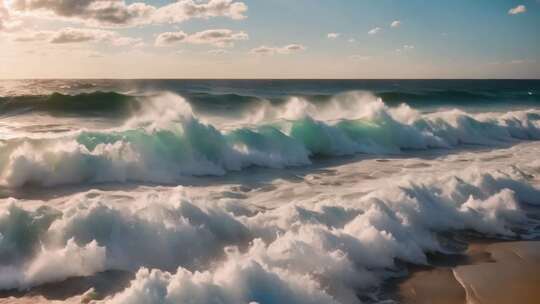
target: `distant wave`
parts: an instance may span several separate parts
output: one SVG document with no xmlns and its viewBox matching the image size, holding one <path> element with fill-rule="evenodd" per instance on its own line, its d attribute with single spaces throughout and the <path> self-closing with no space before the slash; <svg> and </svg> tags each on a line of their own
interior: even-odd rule
<svg viewBox="0 0 540 304">
<path fill-rule="evenodd" d="M 72 95 L 55 92 L 49 95 L 29 95 L 0 97 L 0 115 L 10 115 L 25 114 L 31 112 L 43 112 L 56 115 L 96 116 L 124 118 L 128 117 L 141 108 L 141 104 L 151 97 L 159 93 L 148 95 L 131 95 L 114 92 L 95 91 L 88 93 L 81 93 Z M 404 103 L 414 107 L 467 106 L 486 106 L 511 103 L 515 105 L 537 105 L 540 101 L 540 95 L 532 92 L 506 92 L 502 93 L 459 90 L 427 91 L 412 92 L 404 91 L 382 91 L 373 93 L 384 100 L 385 104 L 392 107 L 396 107 Z M 296 94 L 292 96 L 274 96 L 270 97 L 232 93 L 191 92 L 181 93 L 196 112 L 220 115 L 235 114 L 262 103 L 270 103 L 274 105 L 281 105 L 287 103 L 291 98 L 298 97 L 303 98 L 314 104 L 322 104 L 330 102 L 338 96 L 348 94 Z"/>
<path fill-rule="evenodd" d="M 471 105 L 484 106 L 496 104 L 512 102 L 525 105 L 536 104 L 540 101 L 540 95 L 529 91 L 517 92 L 475 91 L 461 90 L 432 90 L 415 92 L 407 91 L 377 91 L 372 93 L 380 98 L 389 106 L 397 106 L 403 103 L 417 107 L 449 105 Z M 214 106 L 220 108 L 240 108 L 248 104 L 258 102 L 262 99 L 270 101 L 274 104 L 281 104 L 287 101 L 291 96 L 260 97 L 230 93 L 226 94 L 216 93 L 198 92 L 200 93 L 189 93 L 184 95 L 196 107 L 200 106 L 209 107 Z M 304 98 L 313 103 L 323 103 L 328 102 L 335 98 L 337 94 L 294 94 L 294 96 Z"/>
<path fill-rule="evenodd" d="M 114 92 L 105 92 L 98 91 L 90 93 L 82 93 L 74 95 L 69 95 L 58 93 L 43 96 L 39 95 L 28 95 L 8 97 L 0 97 L 0 114 L 14 114 L 22 112 L 24 113 L 33 111 L 40 112 L 46 112 L 54 114 L 92 116 L 129 116 L 131 112 L 140 108 L 134 97 Z"/>
<path fill-rule="evenodd" d="M 408 150 L 451 149 L 466 144 L 491 146 L 540 139 L 540 112 L 535 110 L 504 113 L 486 113 L 473 115 L 457 110 L 444 111 L 424 115 L 405 105 L 394 108 L 387 107 L 379 98 L 354 94 L 344 95 L 330 103 L 318 107 L 300 98 L 296 98 L 281 106 L 265 105 L 246 115 L 247 122 L 235 121 L 237 127 L 226 131 L 196 118 L 189 103 L 179 96 L 170 93 L 152 97 L 120 128 L 104 131 L 84 131 L 56 138 L 15 138 L 3 141 L 0 146 L 0 182 L 10 188 L 31 184 L 50 186 L 58 184 L 137 181 L 146 182 L 175 182 L 182 175 L 218 175 L 252 166 L 279 168 L 311 164 L 313 157 L 349 155 L 358 153 L 375 154 L 397 154 Z"/>
<path fill-rule="evenodd" d="M 540 101 L 540 95 L 529 91 L 519 92 L 472 91 L 464 90 L 431 90 L 433 91 L 416 92 L 394 91 L 385 91 L 376 93 L 388 104 L 402 103 L 406 103 L 413 106 L 417 106 L 458 105 L 475 105 L 479 106 L 487 104 L 511 102 L 516 102 L 526 104 L 536 103 Z"/>
</svg>

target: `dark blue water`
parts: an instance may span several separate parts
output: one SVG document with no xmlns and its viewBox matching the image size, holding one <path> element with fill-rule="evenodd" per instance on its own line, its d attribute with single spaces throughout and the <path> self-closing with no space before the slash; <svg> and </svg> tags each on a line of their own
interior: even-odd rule
<svg viewBox="0 0 540 304">
<path fill-rule="evenodd" d="M 342 93 L 354 91 L 368 91 L 381 98 L 389 106 L 405 103 L 417 108 L 439 106 L 475 107 L 490 106 L 536 106 L 540 101 L 540 80 L 15 80 L 11 81 L 0 81 L 0 111 L 7 111 L 22 107 L 46 110 L 49 106 L 54 109 L 87 108 L 94 110 L 116 108 L 123 108 L 123 104 L 129 97 L 165 91 L 173 92 L 184 97 L 198 109 L 211 109 L 213 105 L 231 107 L 258 102 L 263 99 L 275 103 L 282 103 L 292 96 L 304 97 L 312 102 L 325 102 Z M 48 102 L 47 107 L 41 102 Z M 83 93 L 88 95 L 76 96 Z M 100 94 L 105 92 L 114 94 Z"/>
</svg>

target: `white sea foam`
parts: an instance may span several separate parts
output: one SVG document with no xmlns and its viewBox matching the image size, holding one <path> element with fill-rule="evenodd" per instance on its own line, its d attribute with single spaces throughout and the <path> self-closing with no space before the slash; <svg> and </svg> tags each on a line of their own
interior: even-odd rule
<svg viewBox="0 0 540 304">
<path fill-rule="evenodd" d="M 198 303 L 347 303 L 358 303 L 357 294 L 372 294 L 386 278 L 400 274 L 397 260 L 426 265 L 428 252 L 449 252 L 455 249 L 440 241 L 440 233 L 470 230 L 485 235 L 512 238 L 533 222 L 520 207 L 520 200 L 539 205 L 540 191 L 530 185 L 526 172 L 506 166 L 481 170 L 477 168 L 434 174 L 412 172 L 403 176 L 387 176 L 374 183 L 371 189 L 358 196 L 340 196 L 352 185 L 344 185 L 327 188 L 311 185 L 306 191 L 301 184 L 292 187 L 312 193 L 312 199 L 303 199 L 301 195 L 273 208 L 265 209 L 224 196 L 220 199 L 210 199 L 212 190 L 202 187 L 197 198 L 192 198 L 194 189 L 179 187 L 138 192 L 122 192 L 90 191 L 72 196 L 57 207 L 28 207 L 14 200 L 0 214 L 0 253 L 6 263 L 0 269 L 0 288 L 25 288 L 74 276 L 89 275 L 105 270 L 118 269 L 138 272 L 128 289 L 104 300 L 113 303 L 179 303 L 189 298 Z M 256 203 L 259 193 L 253 192 L 247 201 Z M 275 183 L 274 197 L 285 186 Z M 57 266 L 69 262 L 69 266 Z M 345 174 L 340 180 L 347 181 Z"/>
<path fill-rule="evenodd" d="M 457 249 L 446 239 L 448 234 L 469 232 L 500 238 L 527 237 L 537 220 L 528 216 L 522 204 L 540 205 L 538 185 L 538 143 L 525 141 L 540 139 L 539 114 L 537 110 L 472 114 L 453 109 L 421 113 L 405 105 L 392 108 L 368 94 L 353 93 L 338 96 L 322 106 L 297 97 L 280 106 L 265 105 L 247 112 L 256 120 L 238 119 L 233 128 L 222 128 L 207 117 L 196 118 L 186 100 L 171 93 L 151 96 L 139 113 L 116 129 L 86 130 L 41 136 L 11 136 L 0 142 L 0 181 L 3 187 L 14 188 L 26 185 L 52 186 L 66 184 L 89 184 L 103 182 L 139 182 L 178 183 L 193 175 L 219 175 L 253 166 L 280 168 L 314 164 L 313 156 L 335 156 L 359 153 L 385 154 L 385 162 L 366 158 L 325 170 L 299 168 L 280 173 L 248 172 L 240 180 L 198 179 L 193 187 L 140 187 L 124 191 L 91 190 L 46 201 L 2 200 L 0 206 L 0 289 L 24 289 L 77 276 L 87 276 L 108 270 L 125 270 L 137 275 L 126 290 L 103 300 L 112 303 L 176 303 L 188 301 L 199 303 L 359 303 L 358 295 L 373 295 L 387 278 L 404 274 L 400 261 L 427 265 L 429 252 L 453 252 Z M 466 150 L 464 144 L 482 145 L 493 150 Z M 449 154 L 427 151 L 434 148 L 444 149 Z"/>
<path fill-rule="evenodd" d="M 354 93 L 338 96 L 332 101 L 320 106 L 295 97 L 283 106 L 263 106 L 256 125 L 246 126 L 241 119 L 236 128 L 226 131 L 220 130 L 210 122 L 204 123 L 194 116 L 190 106 L 183 98 L 170 93 L 149 97 L 139 113 L 128 120 L 122 127 L 103 131 L 82 131 L 61 136 L 45 137 L 40 139 L 23 137 L 5 140 L 0 147 L 0 183 L 11 188 L 31 184 L 46 186 L 75 183 L 118 182 L 134 181 L 141 182 L 175 183 L 182 175 L 220 175 L 252 166 L 279 168 L 311 164 L 311 157 L 319 155 L 333 156 L 359 153 L 376 154 L 398 154 L 408 150 L 423 150 L 435 148 L 453 149 L 464 144 L 495 146 L 507 145 L 523 140 L 540 138 L 540 114 L 535 110 L 500 113 L 469 114 L 458 110 L 451 110 L 422 114 L 405 105 L 390 109 L 381 100 L 365 94 Z"/>
</svg>

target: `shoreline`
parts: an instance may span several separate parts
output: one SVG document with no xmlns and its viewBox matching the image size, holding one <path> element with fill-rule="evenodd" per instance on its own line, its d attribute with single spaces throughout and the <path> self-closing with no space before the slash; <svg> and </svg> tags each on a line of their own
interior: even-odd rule
<svg viewBox="0 0 540 304">
<path fill-rule="evenodd" d="M 464 261 L 455 261 L 456 257 L 448 257 L 449 265 L 438 265 L 431 267 L 419 267 L 412 269 L 410 275 L 397 284 L 395 295 L 399 303 L 408 304 L 508 304 L 512 303 L 529 304 L 540 303 L 540 275 L 540 240 L 530 241 L 481 241 L 471 242 L 464 255 Z"/>
<path fill-rule="evenodd" d="M 392 280 L 387 283 L 387 292 L 394 301 L 403 304 L 532 304 L 540 303 L 540 275 L 540 240 L 520 241 L 506 241 L 481 239 L 470 242 L 468 248 L 463 254 L 451 255 L 435 255 L 430 257 L 431 266 L 408 265 L 409 275 L 399 279 Z M 111 283 L 123 281 L 122 286 L 127 287 L 129 274 L 113 273 L 103 273 L 95 276 L 105 278 L 109 283 L 94 284 L 99 281 L 92 277 L 69 279 L 64 282 L 48 284 L 29 290 L 27 294 L 23 292 L 3 292 L 4 297 L 0 298 L 0 304 L 53 303 L 91 303 L 95 300 L 103 298 L 120 290 L 111 286 L 104 286 Z"/>
</svg>

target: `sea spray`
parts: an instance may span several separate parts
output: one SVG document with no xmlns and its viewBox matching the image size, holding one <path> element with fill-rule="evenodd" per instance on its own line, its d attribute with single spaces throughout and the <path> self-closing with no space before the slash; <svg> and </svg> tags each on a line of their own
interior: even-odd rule
<svg viewBox="0 0 540 304">
<path fill-rule="evenodd" d="M 124 182 L 143 182 L 174 183 L 182 176 L 222 175 L 229 171 L 237 171 L 250 166 L 280 168 L 310 164 L 314 156 L 338 156 L 358 153 L 375 154 L 399 154 L 409 150 L 452 149 L 464 144 L 494 146 L 513 144 L 521 140 L 540 139 L 540 114 L 534 110 L 474 115 L 458 110 L 451 110 L 422 114 L 405 105 L 390 109 L 381 100 L 365 94 L 342 96 L 320 108 L 300 98 L 294 98 L 287 104 L 266 111 L 257 124 L 225 130 L 197 118 L 186 99 L 171 93 L 165 93 L 149 98 L 140 109 L 120 127 L 107 130 L 86 130 L 48 138 L 17 138 L 4 140 L 0 150 L 0 182 L 6 187 L 17 187 L 29 184 L 44 186 L 73 183 Z"/>
<path fill-rule="evenodd" d="M 238 200 L 192 200 L 181 187 L 144 192 L 104 191 L 93 190 L 72 196 L 60 208 L 44 207 L 34 211 L 15 200 L 0 213 L 0 227 L 10 243 L 2 242 L 2 255 L 11 257 L 9 267 L 0 267 L 0 289 L 25 288 L 74 276 L 84 276 L 107 270 L 124 270 L 138 273 L 129 288 L 105 301 L 113 303 L 125 303 L 138 300 L 142 303 L 176 302 L 186 298 L 205 300 L 216 297 L 230 304 L 240 301 L 274 303 L 285 301 L 312 303 L 358 303 L 357 294 L 369 294 L 376 290 L 384 280 L 400 274 L 400 261 L 423 265 L 429 262 L 426 256 L 428 252 L 455 253 L 456 249 L 441 240 L 438 234 L 474 232 L 496 238 L 514 238 L 524 235 L 538 223 L 527 215 L 520 205 L 521 200 L 538 205 L 539 190 L 529 185 L 525 174 L 517 170 L 483 170 L 472 168 L 438 176 L 412 175 L 392 180 L 356 198 L 319 200 L 315 202 L 296 200 L 272 209 L 257 209 Z M 68 260 L 71 265 L 58 272 L 55 266 Z M 5 234 L 5 231 L 32 231 L 31 238 L 21 233 Z M 151 298 L 141 295 L 144 289 L 144 294 L 157 296 Z"/>
</svg>

